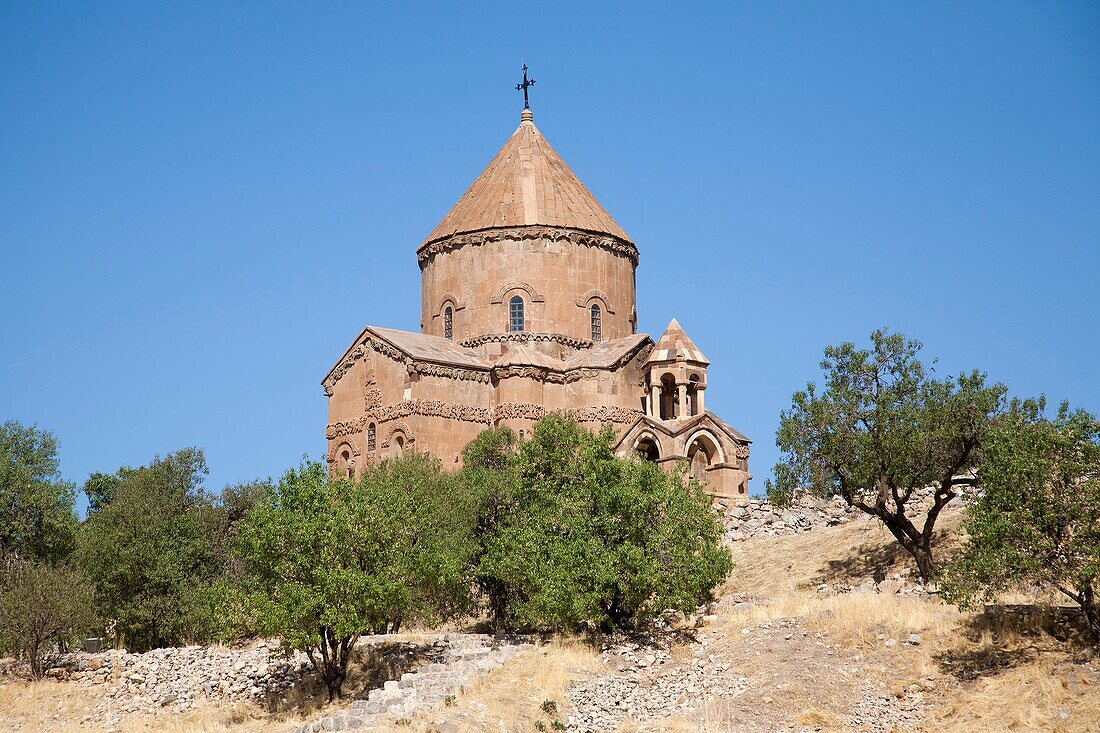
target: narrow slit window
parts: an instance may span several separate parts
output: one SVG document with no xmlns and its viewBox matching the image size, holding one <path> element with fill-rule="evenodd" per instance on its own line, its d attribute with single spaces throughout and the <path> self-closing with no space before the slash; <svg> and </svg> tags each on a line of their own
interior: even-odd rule
<svg viewBox="0 0 1100 733">
<path fill-rule="evenodd" d="M 374 423 L 370 423 L 368 427 L 367 440 L 367 447 L 368 451 L 374 451 L 376 448 L 376 429 Z"/>
<path fill-rule="evenodd" d="M 518 296 L 513 296 L 509 303 L 509 332 L 523 332 L 525 329 L 524 304 L 522 297 Z"/>
<path fill-rule="evenodd" d="M 602 340 L 602 314 L 600 306 L 594 303 L 591 307 L 591 328 L 592 340 L 598 342 Z"/>
<path fill-rule="evenodd" d="M 453 340 L 453 311 L 451 306 L 447 306 L 444 311 L 444 335 L 446 339 Z"/>
</svg>

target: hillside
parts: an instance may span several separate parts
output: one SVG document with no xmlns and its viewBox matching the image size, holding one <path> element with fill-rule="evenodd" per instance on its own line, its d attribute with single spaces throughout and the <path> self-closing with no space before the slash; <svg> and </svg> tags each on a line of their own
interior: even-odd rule
<svg viewBox="0 0 1100 733">
<path fill-rule="evenodd" d="M 389 645 L 385 664 L 360 665 L 349 689 L 366 699 L 320 709 L 301 683 L 267 701 L 200 700 L 175 713 L 176 699 L 127 715 L 104 715 L 126 696 L 111 692 L 110 675 L 75 674 L 35 683 L 6 679 L 0 686 L 0 729 L 28 733 L 40 731 L 198 731 L 243 733 L 321 728 L 414 731 L 527 731 L 555 729 L 606 731 L 827 731 L 831 730 L 904 731 L 1100 730 L 1100 664 L 1088 654 L 1071 610 L 1043 605 L 1045 599 L 1019 595 L 981 613 L 961 613 L 909 582 L 908 566 L 883 528 L 868 520 L 857 520 L 781 536 L 758 536 L 731 544 L 736 566 L 717 603 L 699 616 L 696 625 L 648 639 L 611 638 L 592 645 L 576 639 L 513 639 L 502 646 L 485 637 L 456 633 L 399 635 L 403 645 Z M 958 511 L 945 515 L 944 531 L 958 524 Z M 369 687 L 411 673 L 368 696 Z M 369 716 L 379 706 L 394 711 L 388 716 Z"/>
</svg>

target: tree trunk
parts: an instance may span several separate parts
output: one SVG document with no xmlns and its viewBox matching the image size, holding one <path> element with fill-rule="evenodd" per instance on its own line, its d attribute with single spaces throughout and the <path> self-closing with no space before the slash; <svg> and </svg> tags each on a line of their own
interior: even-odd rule
<svg viewBox="0 0 1100 733">
<path fill-rule="evenodd" d="M 1084 614 L 1091 634 L 1095 642 L 1100 643 L 1100 599 L 1097 599 L 1091 584 L 1086 584 L 1082 589 L 1079 595 L 1078 601 L 1082 608 Z"/>
</svg>

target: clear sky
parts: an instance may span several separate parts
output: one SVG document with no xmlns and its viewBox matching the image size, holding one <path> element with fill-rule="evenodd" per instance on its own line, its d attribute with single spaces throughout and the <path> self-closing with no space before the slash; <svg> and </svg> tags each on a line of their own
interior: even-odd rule
<svg viewBox="0 0 1100 733">
<path fill-rule="evenodd" d="M 822 348 L 886 325 L 923 341 L 943 372 L 979 367 L 1020 395 L 1040 393 L 1100 412 L 1100 4 L 1047 2 L 941 3 L 460 3 L 0 3 L 0 416 L 52 430 L 59 439 L 62 473 L 74 482 L 192 444 L 206 449 L 211 487 L 280 473 L 305 455 L 322 456 L 326 406 L 319 381 L 364 323 L 418 330 L 420 281 L 414 250 L 518 125 L 520 58 L 531 66 L 536 125 L 641 248 L 638 284 L 640 329 L 656 336 L 674 315 L 712 361 L 706 405 L 753 439 L 753 492 L 759 492 L 777 457 L 774 432 L 793 391 L 817 375 Z"/>
</svg>

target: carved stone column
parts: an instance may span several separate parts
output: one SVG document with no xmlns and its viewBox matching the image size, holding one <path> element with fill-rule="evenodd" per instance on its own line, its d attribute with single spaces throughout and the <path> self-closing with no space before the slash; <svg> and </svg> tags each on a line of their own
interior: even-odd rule
<svg viewBox="0 0 1100 733">
<path fill-rule="evenodd" d="M 691 415 L 685 413 L 690 413 L 687 396 L 687 383 L 677 383 L 678 395 L 678 409 L 676 415 L 675 414 L 676 419 L 685 419 Z"/>
<path fill-rule="evenodd" d="M 649 408 L 648 412 L 650 416 L 656 419 L 660 419 L 660 401 L 661 397 L 659 384 L 653 384 L 651 387 L 649 397 Z"/>
<path fill-rule="evenodd" d="M 703 414 L 705 410 L 704 405 L 704 399 L 705 387 L 696 387 L 696 400 L 697 414 Z"/>
</svg>

